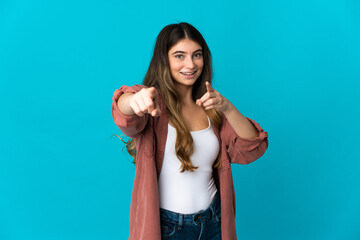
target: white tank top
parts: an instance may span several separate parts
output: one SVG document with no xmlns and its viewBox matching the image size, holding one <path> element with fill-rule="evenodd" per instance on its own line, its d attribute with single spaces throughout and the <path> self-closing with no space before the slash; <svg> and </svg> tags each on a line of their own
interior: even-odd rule
<svg viewBox="0 0 360 240">
<path fill-rule="evenodd" d="M 213 199 L 217 191 L 212 175 L 212 167 L 218 155 L 220 147 L 218 140 L 214 132 L 212 125 L 208 117 L 209 126 L 205 129 L 197 131 L 191 131 L 193 142 L 194 150 L 193 154 L 190 158 L 193 165 L 198 167 L 194 172 L 186 171 L 182 173 L 180 171 L 181 163 L 175 153 L 176 129 L 169 124 L 163 162 L 161 172 L 159 178 L 159 191 L 160 207 L 164 209 L 179 213 L 187 214 L 191 214 L 207 208 Z"/>
</svg>

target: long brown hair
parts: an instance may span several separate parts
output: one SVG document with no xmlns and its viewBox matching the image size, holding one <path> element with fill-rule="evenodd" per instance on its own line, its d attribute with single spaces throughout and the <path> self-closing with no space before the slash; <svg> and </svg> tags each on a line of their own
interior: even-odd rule
<svg viewBox="0 0 360 240">
<path fill-rule="evenodd" d="M 212 75 L 212 70 L 211 53 L 204 39 L 198 30 L 188 23 L 182 22 L 177 24 L 171 24 L 164 27 L 160 32 L 157 38 L 152 58 L 147 72 L 143 81 L 143 85 L 150 87 L 155 87 L 160 93 L 165 103 L 169 120 L 175 125 L 177 136 L 175 146 L 175 151 L 178 158 L 181 162 L 181 173 L 186 170 L 193 171 L 199 167 L 192 165 L 190 158 L 193 152 L 193 139 L 187 126 L 185 125 L 181 111 L 180 97 L 175 87 L 173 77 L 171 76 L 168 55 L 169 49 L 181 40 L 185 39 L 189 39 L 199 44 L 202 48 L 204 66 L 201 74 L 193 85 L 192 96 L 194 102 L 206 93 L 206 87 L 205 82 L 208 81 L 211 85 Z M 206 110 L 206 114 L 208 115 L 213 126 L 219 129 L 222 123 L 222 115 L 215 109 Z M 126 144 L 127 150 L 134 159 L 135 163 L 136 153 L 136 147 L 132 138 Z M 215 167 L 220 167 L 220 156 L 215 163 Z"/>
</svg>

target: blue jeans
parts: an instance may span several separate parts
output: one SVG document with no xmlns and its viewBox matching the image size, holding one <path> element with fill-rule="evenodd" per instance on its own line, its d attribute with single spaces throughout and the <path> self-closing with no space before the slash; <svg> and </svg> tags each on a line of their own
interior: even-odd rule
<svg viewBox="0 0 360 240">
<path fill-rule="evenodd" d="M 174 212 L 160 208 L 161 228 L 161 240 L 180 240 L 184 239 L 189 240 L 221 240 L 221 214 L 220 197 L 218 191 L 213 200 L 208 208 L 193 214 L 182 214 Z"/>
</svg>

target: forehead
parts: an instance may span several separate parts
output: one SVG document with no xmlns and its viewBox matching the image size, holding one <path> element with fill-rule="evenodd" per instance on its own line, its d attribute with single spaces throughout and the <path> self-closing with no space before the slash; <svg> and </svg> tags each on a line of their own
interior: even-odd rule
<svg viewBox="0 0 360 240">
<path fill-rule="evenodd" d="M 188 39 L 183 39 L 178 42 L 171 48 L 170 47 L 169 53 L 171 53 L 177 51 L 190 52 L 190 53 L 195 51 L 202 48 L 201 47 L 197 42 L 196 42 L 192 40 Z"/>
</svg>

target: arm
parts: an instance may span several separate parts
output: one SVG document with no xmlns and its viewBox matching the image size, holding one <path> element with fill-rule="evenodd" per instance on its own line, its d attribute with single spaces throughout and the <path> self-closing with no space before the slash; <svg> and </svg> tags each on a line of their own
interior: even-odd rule
<svg viewBox="0 0 360 240">
<path fill-rule="evenodd" d="M 205 110 L 211 109 L 213 108 L 221 112 L 223 116 L 223 123 L 220 131 L 221 139 L 225 142 L 231 162 L 234 163 L 247 164 L 253 162 L 264 154 L 268 146 L 268 133 L 263 130 L 256 122 L 242 115 L 235 107 L 235 106 L 212 87 L 208 81 L 206 84 L 207 92 L 199 99 L 195 102 L 200 106 L 203 106 Z"/>
<path fill-rule="evenodd" d="M 259 132 L 257 128 L 245 117 L 242 115 L 230 101 L 228 101 L 228 108 L 223 112 L 226 118 L 237 135 L 243 138 L 253 139 L 259 136 Z"/>
<path fill-rule="evenodd" d="M 130 95 L 139 91 L 146 86 L 140 85 L 135 85 L 131 87 L 123 85 L 120 89 L 117 89 L 113 94 L 111 109 L 112 116 L 115 123 L 124 134 L 130 137 L 133 137 L 144 129 L 148 119 L 149 115 L 148 114 L 142 115 L 144 116 L 139 116 L 135 114 L 130 115 L 132 114 L 126 115 L 130 113 L 127 108 L 126 103 Z M 124 111 L 124 112 L 120 111 L 120 107 Z M 118 101 L 120 98 L 121 97 L 121 101 Z"/>
<path fill-rule="evenodd" d="M 262 156 L 265 152 L 268 147 L 268 133 L 263 130 L 258 123 L 253 120 L 249 118 L 245 117 L 245 124 L 242 125 L 240 120 L 239 123 L 234 122 L 235 129 L 245 129 L 241 135 L 244 136 L 244 131 L 246 135 L 247 130 L 251 133 L 255 128 L 258 136 L 253 138 L 249 138 L 241 137 L 237 134 L 227 118 L 223 114 L 223 124 L 221 130 L 221 138 L 226 144 L 231 163 L 248 164 L 256 160 Z M 253 126 L 249 129 L 247 122 L 248 123 Z M 237 120 L 236 119 L 231 120 Z"/>
<path fill-rule="evenodd" d="M 127 93 L 122 94 L 117 101 L 117 105 L 119 110 L 125 115 L 134 115 L 135 113 L 131 107 L 130 108 L 129 102 L 130 98 L 135 94 L 131 92 L 127 92 Z"/>
</svg>

